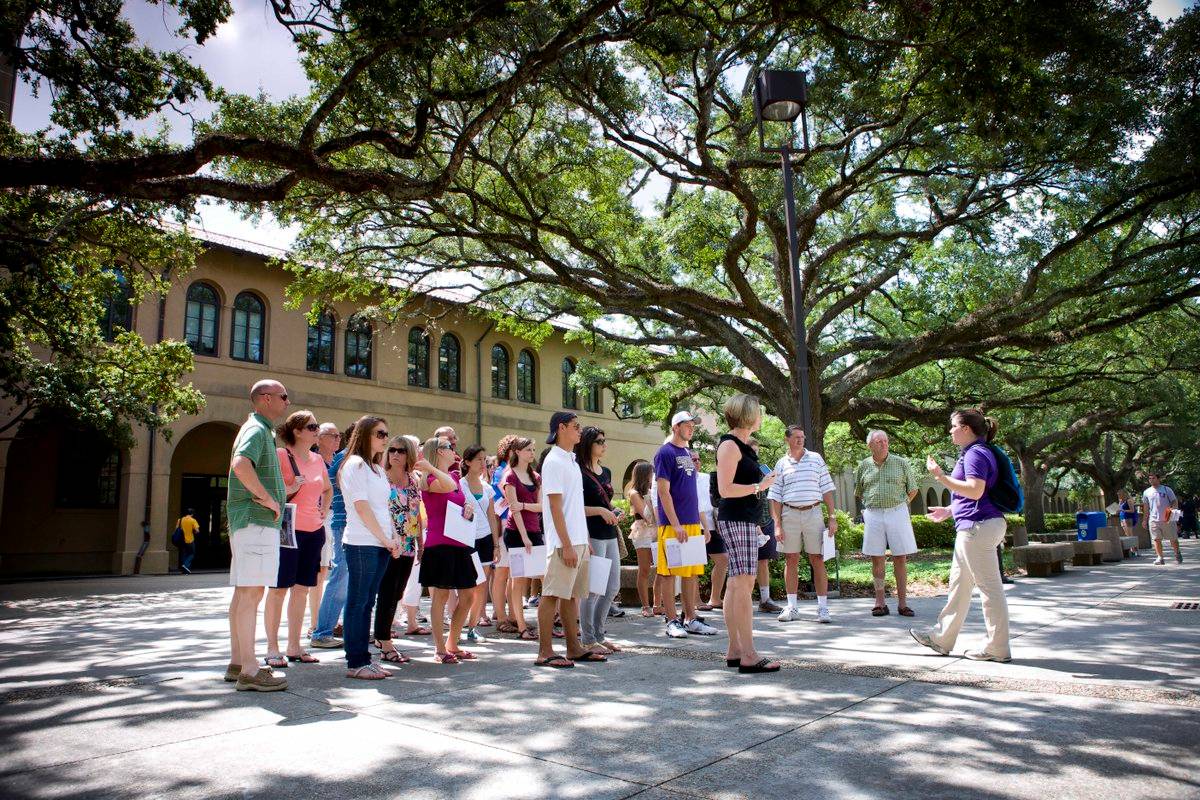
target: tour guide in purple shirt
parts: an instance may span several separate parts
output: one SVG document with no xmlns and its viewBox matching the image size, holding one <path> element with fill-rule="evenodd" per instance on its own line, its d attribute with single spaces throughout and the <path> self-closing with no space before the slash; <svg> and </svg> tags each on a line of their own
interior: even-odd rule
<svg viewBox="0 0 1200 800">
<path fill-rule="evenodd" d="M 972 589 L 979 586 L 987 634 L 985 647 L 965 652 L 965 656 L 973 660 L 1011 662 L 1007 604 L 1002 585 L 1000 568 L 995 555 L 997 546 L 1004 540 L 1006 522 L 1002 513 L 987 496 L 987 492 L 996 482 L 999 474 L 996 459 L 988 445 L 996 436 L 996 421 L 974 409 L 952 412 L 949 432 L 953 443 L 962 449 L 952 475 L 947 477 L 931 455 L 926 466 L 936 480 L 951 490 L 951 506 L 929 508 L 930 519 L 940 522 L 952 514 L 957 532 L 946 604 L 933 628 L 926 630 L 911 629 L 910 633 L 916 641 L 942 655 L 950 654 L 971 605 Z"/>
</svg>

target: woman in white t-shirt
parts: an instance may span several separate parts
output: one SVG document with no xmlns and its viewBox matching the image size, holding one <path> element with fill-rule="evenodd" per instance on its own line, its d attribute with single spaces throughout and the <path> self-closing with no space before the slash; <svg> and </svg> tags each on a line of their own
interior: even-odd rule
<svg viewBox="0 0 1200 800">
<path fill-rule="evenodd" d="M 389 558 L 397 558 L 401 551 L 399 538 L 395 534 L 389 504 L 391 488 L 383 466 L 383 456 L 389 437 L 385 419 L 365 415 L 355 423 L 346 451 L 347 456 L 340 466 L 337 477 L 346 508 L 346 525 L 343 535 L 343 550 L 348 569 L 348 581 L 344 620 L 344 645 L 347 661 L 347 678 L 377 680 L 392 674 L 372 662 L 368 646 L 374 604 Z"/>
<path fill-rule="evenodd" d="M 483 641 L 475 626 L 492 624 L 486 613 L 487 593 L 491 583 L 495 555 L 499 549 L 499 522 L 495 512 L 493 495 L 486 473 L 486 451 L 481 445 L 472 445 L 464 451 L 462 461 L 464 473 L 460 480 L 460 487 L 466 500 L 475 504 L 473 519 L 476 530 L 475 550 L 484 572 L 484 581 L 475 588 L 468 619 L 469 624 L 466 635 L 467 642 L 476 643 Z M 460 602 L 467 602 L 466 593 L 460 592 Z"/>
</svg>

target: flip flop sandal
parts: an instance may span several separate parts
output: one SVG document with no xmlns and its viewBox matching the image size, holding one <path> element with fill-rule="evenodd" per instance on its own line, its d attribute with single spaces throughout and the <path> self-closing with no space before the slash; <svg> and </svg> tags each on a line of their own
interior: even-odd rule
<svg viewBox="0 0 1200 800">
<path fill-rule="evenodd" d="M 697 606 L 697 609 L 703 611 L 711 611 L 715 609 L 713 605 L 705 603 Z"/>
<path fill-rule="evenodd" d="M 390 674 L 380 669 L 373 664 L 346 671 L 346 677 L 354 679 L 371 680 L 381 680 L 389 677 Z"/>
<path fill-rule="evenodd" d="M 494 623 L 491 619 L 485 618 L 477 623 L 476 627 L 492 627 Z"/>
<path fill-rule="evenodd" d="M 501 633 L 518 633 L 519 629 L 515 623 L 508 621 L 503 621 L 496 628 L 496 632 Z"/>
<path fill-rule="evenodd" d="M 772 664 L 767 658 L 763 658 L 753 665 L 739 665 L 738 669 L 739 673 L 747 674 L 748 673 L 761 673 L 776 672 L 780 670 L 780 664 Z"/>
<path fill-rule="evenodd" d="M 432 634 L 432 629 L 422 626 L 412 631 L 407 631 L 403 634 L 406 636 L 427 636 Z"/>
<path fill-rule="evenodd" d="M 600 663 L 609 661 L 607 657 L 592 651 L 585 651 L 584 653 L 570 659 L 576 662 L 593 662 Z"/>
<path fill-rule="evenodd" d="M 281 654 L 269 654 L 264 660 L 264 664 L 269 667 L 276 669 L 288 668 L 287 659 Z"/>
<path fill-rule="evenodd" d="M 898 609 L 897 613 L 903 616 L 910 617 L 915 617 L 915 612 L 909 607 L 905 606 Z"/>
<path fill-rule="evenodd" d="M 877 606 L 872 609 L 872 615 L 877 617 L 884 616 L 890 614 L 889 608 L 885 605 L 881 606 Z"/>
<path fill-rule="evenodd" d="M 736 658 L 726 658 L 726 666 L 729 668 L 735 668 L 740 667 L 740 657 Z"/>
<path fill-rule="evenodd" d="M 288 662 L 294 662 L 310 664 L 320 663 L 320 660 L 314 657 L 309 653 L 305 652 L 298 656 L 287 655 L 286 657 Z"/>
<path fill-rule="evenodd" d="M 622 648 L 615 644 L 606 641 L 599 644 L 611 653 L 622 652 Z"/>
<path fill-rule="evenodd" d="M 641 611 L 641 616 L 644 618 L 650 618 L 654 616 L 653 612 L 647 608 L 643 608 Z"/>
<path fill-rule="evenodd" d="M 521 631 L 518 638 L 527 641 L 538 641 L 538 634 L 530 628 L 527 628 L 523 631 Z"/>
<path fill-rule="evenodd" d="M 460 661 L 464 661 L 477 660 L 477 656 L 469 651 L 462 649 L 454 651 L 453 655 Z"/>
<path fill-rule="evenodd" d="M 442 664 L 456 664 L 460 662 L 454 653 L 439 653 L 435 654 L 435 662 Z"/>
<path fill-rule="evenodd" d="M 381 651 L 381 660 L 391 663 L 403 664 L 410 663 L 412 659 L 395 649 L 390 650 Z"/>
<path fill-rule="evenodd" d="M 560 669 L 567 668 L 572 668 L 575 666 L 573 661 L 557 655 L 544 659 L 535 660 L 535 666 L 556 668 Z"/>
</svg>

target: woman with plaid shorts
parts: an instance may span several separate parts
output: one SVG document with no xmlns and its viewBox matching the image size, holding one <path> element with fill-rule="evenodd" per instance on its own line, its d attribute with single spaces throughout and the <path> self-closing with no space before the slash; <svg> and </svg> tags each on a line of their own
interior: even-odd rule
<svg viewBox="0 0 1200 800">
<path fill-rule="evenodd" d="M 770 487 L 775 478 L 774 474 L 763 475 L 756 455 L 748 443 L 751 435 L 761 427 L 762 414 L 759 400 L 751 395 L 739 394 L 728 399 L 722 411 L 731 432 L 721 437 L 717 452 L 717 482 L 720 498 L 717 526 L 726 548 L 729 561 L 724 613 L 728 634 L 727 667 L 737 667 L 741 673 L 775 672 L 780 669 L 779 663 L 760 657 L 754 647 L 752 635 L 752 592 L 758 565 L 759 512 L 758 493 Z"/>
</svg>

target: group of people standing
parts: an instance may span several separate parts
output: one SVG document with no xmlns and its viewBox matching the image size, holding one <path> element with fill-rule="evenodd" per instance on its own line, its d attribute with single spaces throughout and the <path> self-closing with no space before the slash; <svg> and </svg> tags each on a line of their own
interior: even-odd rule
<svg viewBox="0 0 1200 800">
<path fill-rule="evenodd" d="M 230 661 L 224 677 L 240 690 L 273 691 L 287 688 L 286 678 L 272 671 L 319 660 L 302 647 L 301 632 L 306 608 L 313 619 L 310 647 L 345 650 L 348 679 L 381 680 L 410 659 L 393 644 L 393 627 L 403 606 L 407 635 L 433 636 L 436 662 L 447 665 L 478 658 L 459 643 L 482 641 L 478 628 L 487 625 L 537 643 L 536 665 L 560 669 L 603 660 L 621 648 L 607 636 L 604 627 L 619 587 L 621 546 L 604 430 L 582 426 L 574 411 L 553 414 L 540 462 L 532 438 L 505 435 L 491 459 L 480 444 L 458 452 L 458 436 L 447 425 L 422 442 L 414 435 L 393 435 L 383 417 L 364 415 L 344 432 L 304 411 L 292 411 L 285 387 L 266 379 L 251 388 L 252 412 L 234 440 L 227 506 L 231 550 Z M 728 636 L 727 665 L 744 673 L 775 672 L 781 665 L 757 652 L 752 632 L 753 587 L 760 585 L 759 611 L 778 611 L 780 621 L 798 620 L 799 554 L 812 564 L 818 622 L 830 622 L 824 560 L 837 531 L 832 476 L 820 455 L 807 449 L 799 425 L 787 429 L 788 452 L 771 468 L 760 464 L 754 434 L 763 423 L 759 399 L 742 393 L 729 399 L 722 410 L 728 430 L 717 445 L 715 473 L 706 476 L 689 446 L 698 420 L 685 410 L 671 418 L 671 434 L 650 461 L 635 463 L 625 494 L 631 508 L 644 616 L 663 613 L 668 637 L 716 635 L 699 611 L 722 610 Z M 976 585 L 983 595 L 989 640 L 969 657 L 1009 661 L 1006 608 L 994 551 L 1004 534 L 1003 516 L 986 497 L 999 469 L 985 443 L 995 436 L 995 422 L 970 409 L 952 415 L 951 436 L 963 454 L 949 477 L 930 459 L 929 470 L 952 491 L 952 506 L 930 510 L 934 519 L 954 515 L 958 532 L 947 605 L 933 630 L 912 632 L 918 642 L 944 654 L 952 648 Z M 890 613 L 883 596 L 885 556 L 891 550 L 898 586 L 898 614 L 914 616 L 904 597 L 905 558 L 917 550 L 906 508 L 917 487 L 909 462 L 889 452 L 886 434 L 873 430 L 867 441 L 872 453 L 856 470 L 856 490 L 865 505 L 864 553 L 873 559 L 877 617 Z M 765 566 L 779 548 L 785 559 L 786 608 L 771 601 Z M 256 613 L 266 590 L 267 659 L 261 667 L 255 653 Z M 714 565 L 709 602 L 701 603 L 699 581 L 710 558 Z M 423 627 L 418 602 L 428 589 L 431 627 Z M 277 638 L 286 605 L 288 626 L 286 647 Z M 525 607 L 537 607 L 536 631 L 525 621 Z M 564 639 L 564 654 L 555 651 L 554 638 Z M 652 604 L 648 575 L 655 574 Z"/>
</svg>

